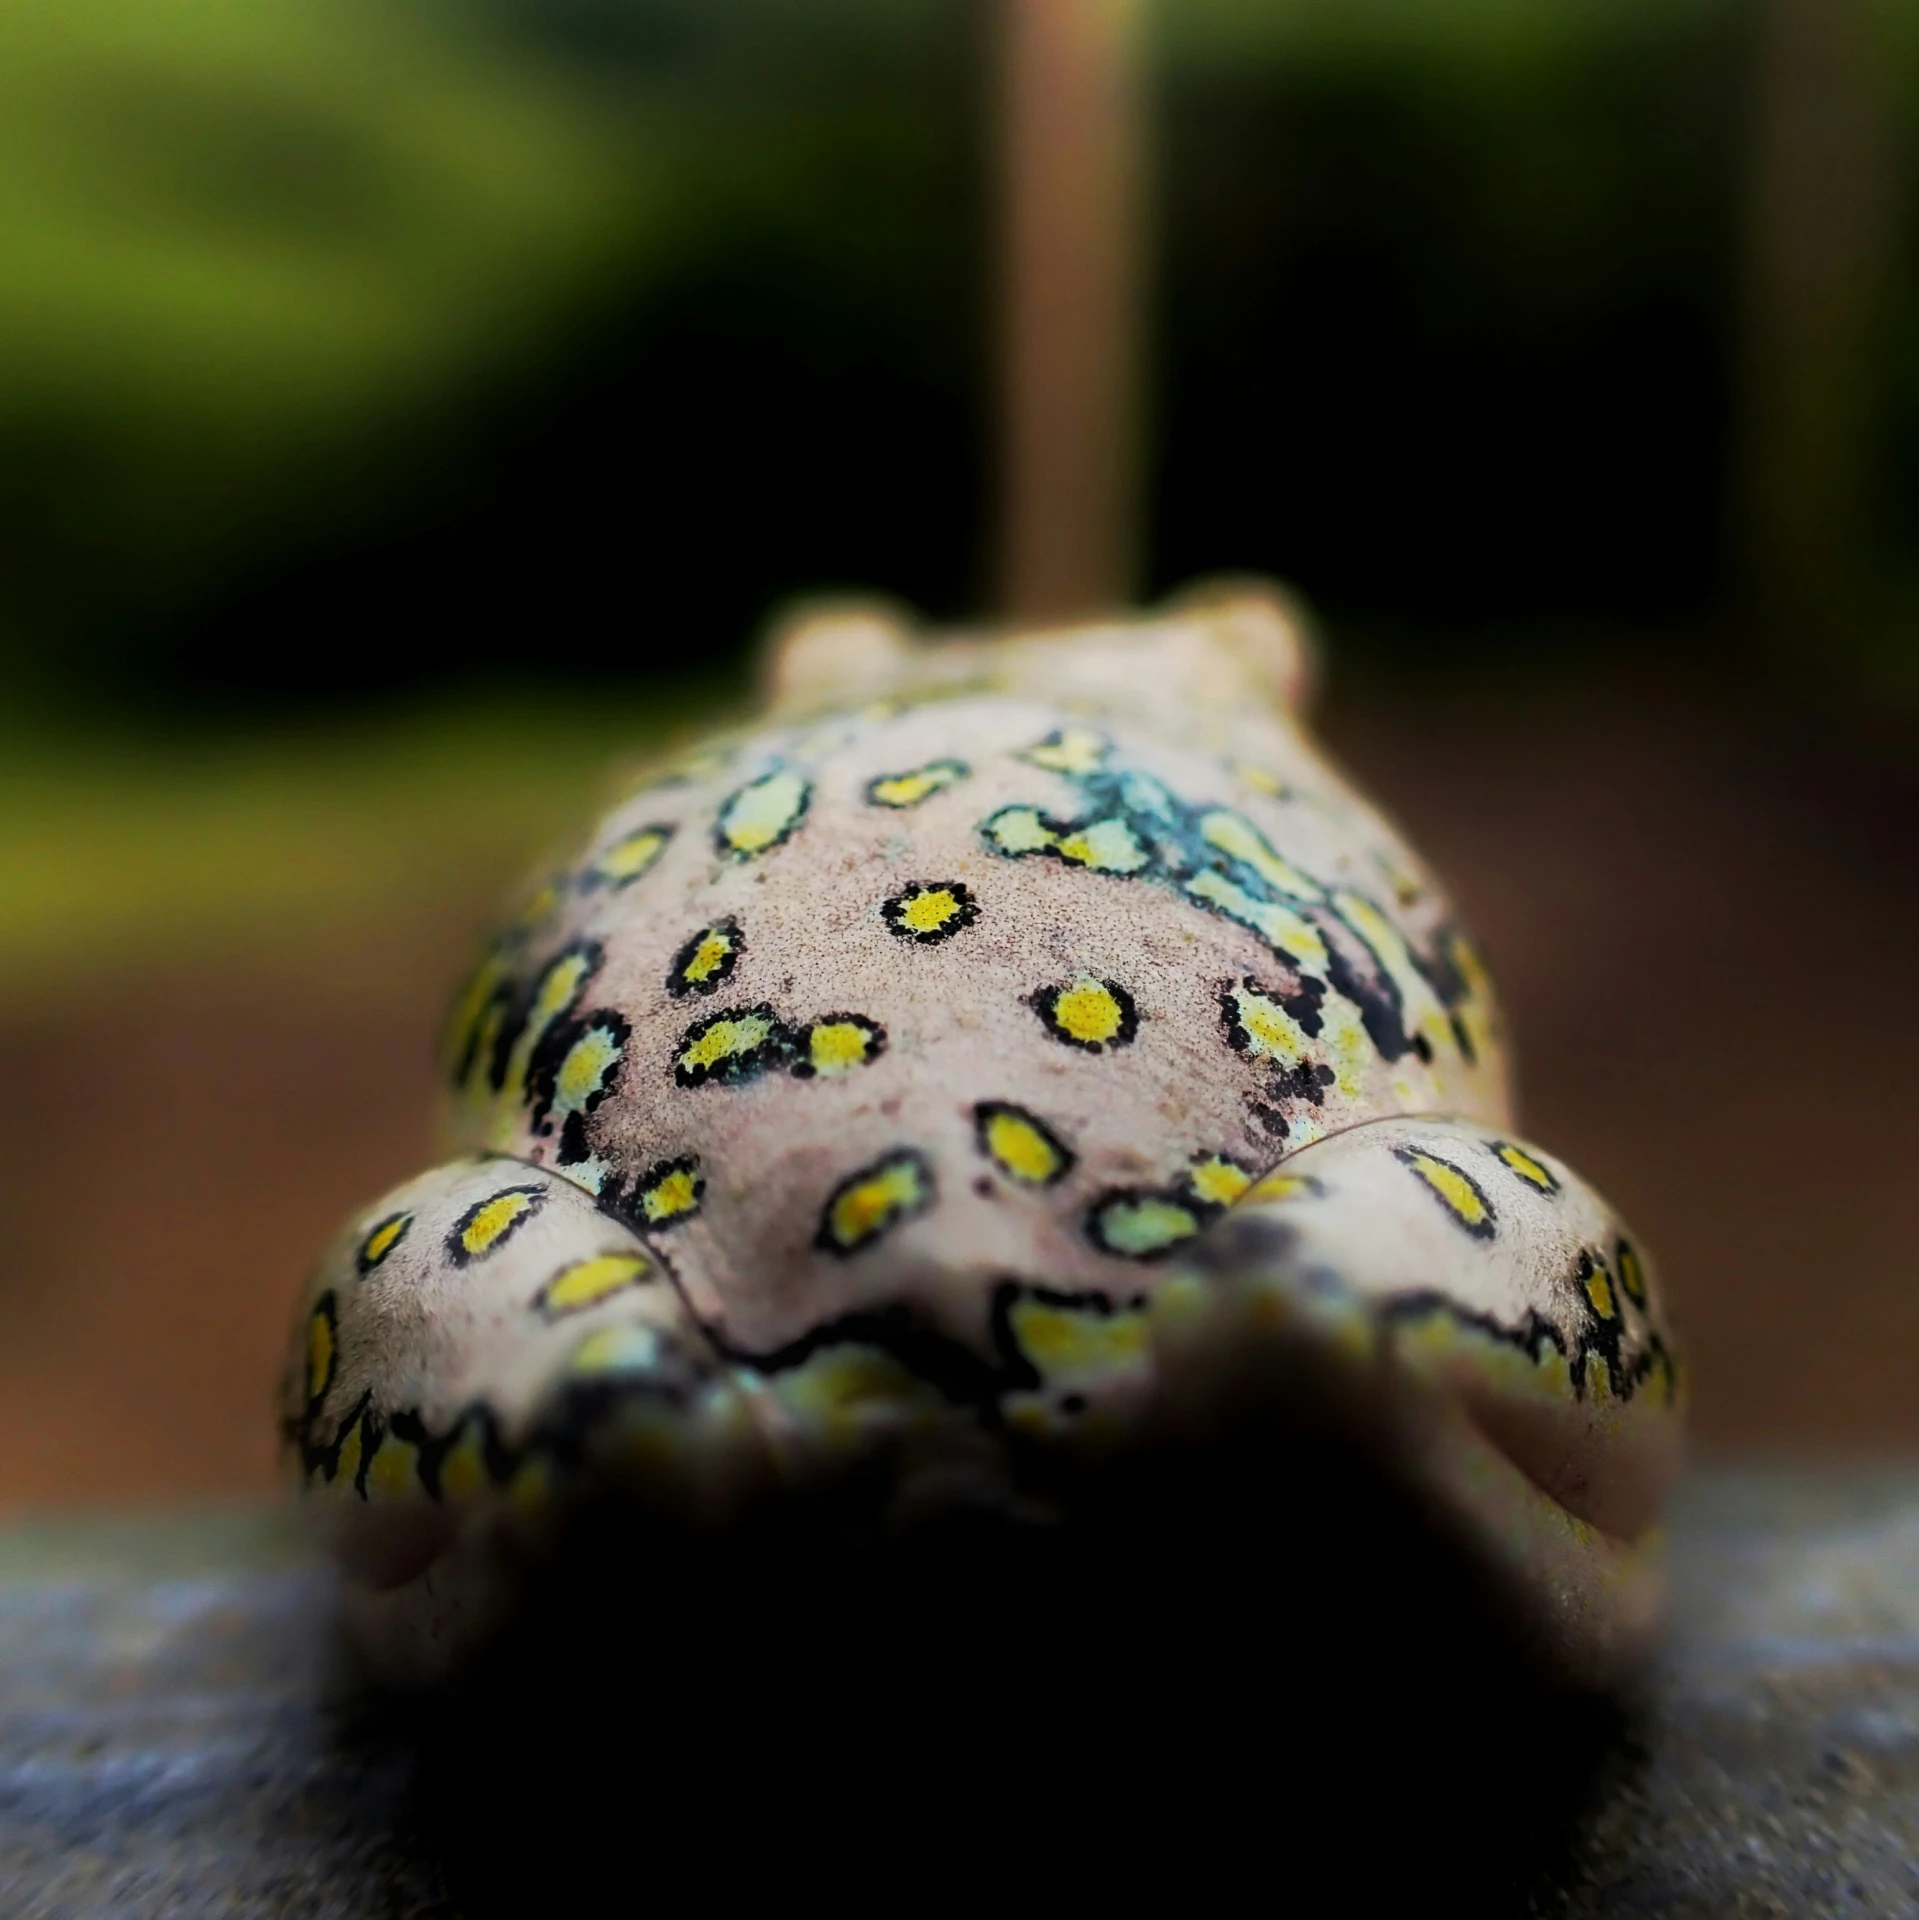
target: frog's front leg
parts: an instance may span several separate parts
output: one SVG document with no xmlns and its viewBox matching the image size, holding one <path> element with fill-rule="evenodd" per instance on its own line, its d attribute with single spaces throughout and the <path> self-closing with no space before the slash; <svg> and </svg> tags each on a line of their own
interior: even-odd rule
<svg viewBox="0 0 1919 1920">
<path fill-rule="evenodd" d="M 1303 1387 L 1383 1460 L 1487 1570 L 1529 1627 L 1548 1665 L 1580 1681 L 1606 1683 L 1629 1669 L 1646 1650 L 1658 1603 L 1655 1518 L 1679 1467 L 1681 1380 L 1649 1260 L 1613 1209 L 1571 1171 L 1542 1150 L 1466 1121 L 1424 1118 L 1377 1121 L 1336 1134 L 1291 1156 L 1201 1241 L 1188 1270 L 1159 1290 L 1151 1316 L 1162 1415 L 1174 1431 L 1203 1434 Z"/>
<path fill-rule="evenodd" d="M 355 1217 L 322 1260 L 303 1298 L 304 1337 L 283 1390 L 283 1433 L 312 1518 L 342 1567 L 355 1638 L 390 1679 L 435 1680 L 451 1672 L 514 1612 L 525 1570 L 544 1553 L 562 1523 L 568 1488 L 613 1489 L 686 1525 L 723 1524 L 759 1483 L 766 1463 L 737 1375 L 714 1353 L 653 1251 L 580 1188 L 522 1159 L 483 1155 L 446 1164 L 404 1184 Z"/>
</svg>

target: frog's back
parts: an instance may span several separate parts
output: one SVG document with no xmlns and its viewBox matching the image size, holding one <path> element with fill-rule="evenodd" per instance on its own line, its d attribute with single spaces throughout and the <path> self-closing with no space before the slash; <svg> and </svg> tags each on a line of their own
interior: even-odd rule
<svg viewBox="0 0 1919 1920">
<path fill-rule="evenodd" d="M 1368 1119 L 1443 1111 L 1505 1126 L 1507 1102 L 1495 1011 L 1478 964 L 1421 863 L 1311 747 L 1286 707 L 1300 667 L 1281 613 L 1242 607 L 1143 626 L 1006 644 L 910 650 L 858 625 L 791 648 L 771 724 L 687 757 L 631 792 L 493 950 L 457 1011 L 448 1048 L 458 1142 L 548 1165 L 645 1237 L 702 1322 L 743 1359 L 786 1351 L 864 1311 L 910 1299 L 943 1336 L 985 1352 L 996 1281 L 1135 1296 L 1152 1271 L 1284 1155 Z"/>
</svg>

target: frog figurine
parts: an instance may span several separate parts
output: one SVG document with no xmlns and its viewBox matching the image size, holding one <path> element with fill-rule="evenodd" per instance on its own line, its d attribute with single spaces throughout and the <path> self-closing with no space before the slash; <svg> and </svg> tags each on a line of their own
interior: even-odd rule
<svg viewBox="0 0 1919 1920">
<path fill-rule="evenodd" d="M 1090 1474 L 1218 1426 L 1221 1408 L 1304 1396 L 1449 1530 L 1562 1677 L 1605 1686 L 1643 1658 L 1658 1613 L 1658 1514 L 1678 1464 L 1683 1378 L 1648 1254 L 1608 1205 L 1557 1157 L 1515 1135 L 1498 1010 L 1484 969 L 1428 869 L 1315 748 L 1301 721 L 1312 661 L 1299 610 L 1276 589 L 1227 583 L 1138 618 L 997 637 L 919 638 L 883 610 L 857 606 L 794 621 L 771 651 L 764 716 L 642 777 L 491 945 L 455 1006 L 444 1048 L 451 1158 L 356 1214 L 310 1280 L 283 1392 L 282 1427 L 306 1511 L 343 1570 L 350 1627 L 377 1670 L 400 1684 L 448 1681 L 496 1638 L 580 1503 L 612 1497 L 688 1534 L 724 1530 L 827 1485 L 848 1488 L 881 1539 L 961 1511 L 1018 1529 L 1054 1527 Z"/>
</svg>

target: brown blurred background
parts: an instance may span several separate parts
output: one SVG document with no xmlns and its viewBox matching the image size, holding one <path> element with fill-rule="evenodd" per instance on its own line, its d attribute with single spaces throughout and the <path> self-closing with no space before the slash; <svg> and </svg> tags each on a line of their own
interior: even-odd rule
<svg viewBox="0 0 1919 1920">
<path fill-rule="evenodd" d="M 1910 245 L 1919 5 L 1904 0 L 1189 0 L 1153 11 L 1114 0 L 568 0 L 264 15 L 221 0 L 78 0 L 0 22 L 0 1204 L 0 1503 L 250 1492 L 273 1481 L 268 1395 L 294 1285 L 339 1215 L 430 1156 L 431 1045 L 441 1005 L 502 889 L 590 804 L 607 764 L 741 696 L 750 634 L 791 593 L 875 585 L 947 618 L 1251 568 L 1296 581 L 1325 617 L 1329 738 L 1448 875 L 1492 957 L 1519 1041 L 1528 1128 L 1602 1184 L 1659 1251 L 1693 1346 L 1701 1437 L 1722 1448 L 1909 1449 L 1919 1437 L 1919 1266 L 1909 1248 L 1919 704 L 1919 286 Z"/>
</svg>

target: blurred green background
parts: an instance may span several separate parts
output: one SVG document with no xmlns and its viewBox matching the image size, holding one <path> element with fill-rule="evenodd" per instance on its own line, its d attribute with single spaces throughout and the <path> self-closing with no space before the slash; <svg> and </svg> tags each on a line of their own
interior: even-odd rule
<svg viewBox="0 0 1919 1920">
<path fill-rule="evenodd" d="M 0 12 L 0 1075 L 15 1096 L 0 1136 L 0 1200 L 24 1230 L 0 1279 L 0 1499 L 260 1485 L 271 1465 L 259 1400 L 294 1274 L 340 1210 L 425 1157 L 431 1012 L 498 889 L 588 801 L 606 763 L 739 696 L 753 631 L 789 595 L 879 587 L 944 620 L 985 611 L 994 515 L 994 23 L 989 0 L 60 0 Z M 1919 284 L 1910 239 L 1919 132 L 1919 0 L 1170 0 L 1152 9 L 1153 289 L 1147 578 L 1155 593 L 1213 569 L 1280 574 L 1325 617 L 1336 743 L 1449 869 L 1503 968 L 1539 1126 L 1680 1252 L 1710 1432 L 1874 1436 L 1916 1430 L 1893 1360 L 1919 1333 L 1882 1300 L 1808 1373 L 1794 1288 L 1837 1256 L 1892 1285 L 1905 1236 L 1878 1169 L 1919 1059 L 1876 1007 L 1903 999 L 1913 937 L 1910 812 L 1919 680 Z M 1831 1147 L 1785 1231 L 1725 1198 L 1786 1133 Z M 1778 1019 L 1808 972 L 1847 1005 L 1812 1038 Z M 1810 961 L 1787 897 L 1843 930 Z"/>
<path fill-rule="evenodd" d="M 991 511 L 991 9 L 979 0 L 404 0 L 258 9 L 230 0 L 74 0 L 11 10 L 0 27 L 0 674 L 11 697 L 63 716 L 201 719 L 542 682 L 643 692 L 694 664 L 730 661 L 770 603 L 819 584 L 880 585 L 944 617 L 978 609 Z M 1184 0 L 1153 15 L 1158 211 L 1152 584 L 1223 566 L 1280 572 L 1309 592 L 1343 644 L 1404 663 L 1438 647 L 1560 653 L 1636 631 L 1703 648 L 1797 596 L 1769 643 L 1809 674 L 1835 708 L 1913 694 L 1919 491 L 1919 316 L 1902 204 L 1912 172 L 1919 7 L 1834 0 L 1868 39 L 1848 72 L 1784 62 L 1871 131 L 1862 155 L 1813 142 L 1792 191 L 1814 196 L 1813 240 L 1754 236 L 1770 126 L 1796 111 L 1768 76 L 1764 8 L 1747 0 Z M 1827 412 L 1825 448 L 1777 453 L 1765 247 L 1824 284 L 1859 401 Z M 1842 525 L 1788 584 L 1741 473 L 1756 464 Z M 1817 237 L 1863 220 L 1869 285 L 1837 284 Z M 1825 336 L 1798 341 L 1802 388 L 1836 357 Z"/>
</svg>

